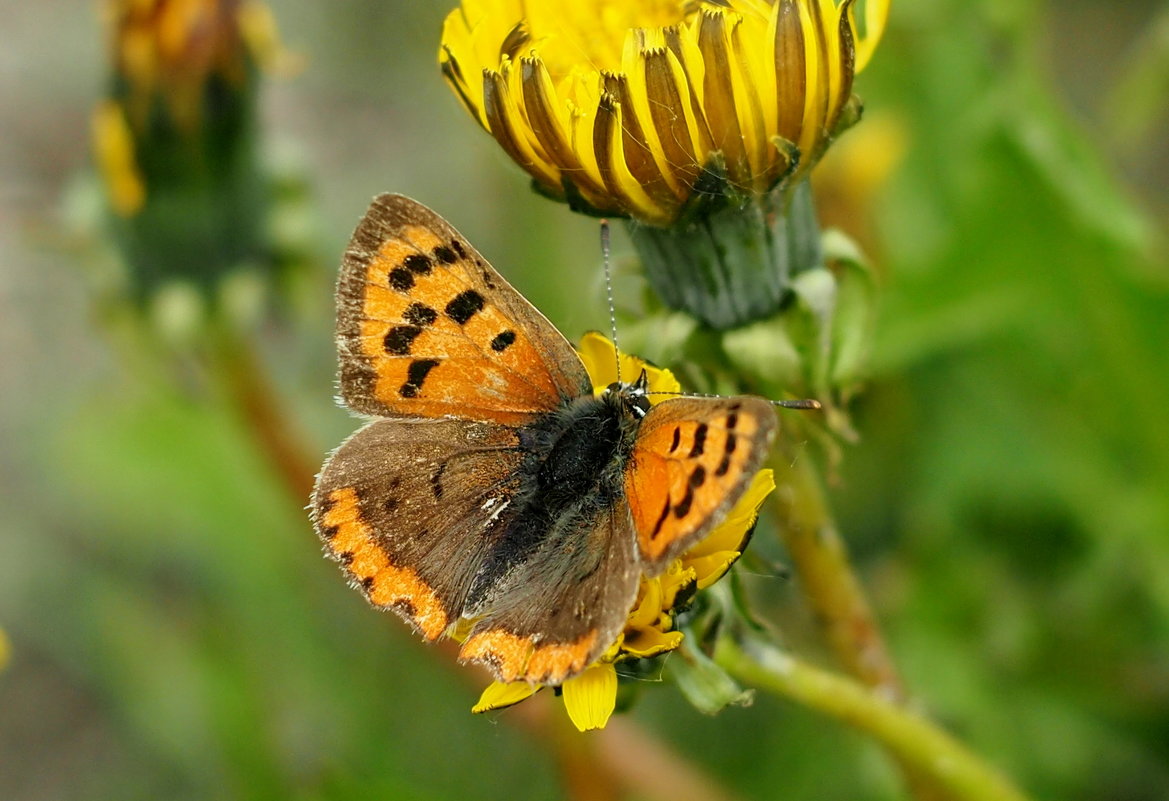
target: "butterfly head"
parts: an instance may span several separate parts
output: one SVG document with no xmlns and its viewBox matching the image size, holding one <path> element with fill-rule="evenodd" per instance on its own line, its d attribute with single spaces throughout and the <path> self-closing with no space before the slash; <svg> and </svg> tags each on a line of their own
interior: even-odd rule
<svg viewBox="0 0 1169 801">
<path fill-rule="evenodd" d="M 636 382 L 630 384 L 618 381 L 609 385 L 602 394 L 602 398 L 616 404 L 625 412 L 634 418 L 641 419 L 648 413 L 651 405 L 648 396 L 648 376 L 646 370 L 643 368 Z"/>
</svg>

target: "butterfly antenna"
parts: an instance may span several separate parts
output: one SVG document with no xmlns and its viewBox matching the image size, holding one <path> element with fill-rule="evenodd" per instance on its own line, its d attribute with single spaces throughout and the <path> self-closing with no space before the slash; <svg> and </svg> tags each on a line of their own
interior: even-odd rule
<svg viewBox="0 0 1169 801">
<path fill-rule="evenodd" d="M 800 410 L 819 410 L 823 408 L 820 401 L 813 399 L 773 400 L 768 399 L 769 404 L 779 407 Z M 714 398 L 718 399 L 727 397 L 722 395 L 705 393 L 659 391 L 647 391 L 645 395 L 667 395 L 685 397 Z"/>
<path fill-rule="evenodd" d="M 617 383 L 621 383 L 621 374 L 620 351 L 618 344 L 616 319 L 610 261 L 610 231 L 608 219 L 600 219 L 600 235 L 603 260 L 603 268 L 606 288 L 608 308 L 610 318 L 611 336 L 616 356 L 616 369 Z"/>
<path fill-rule="evenodd" d="M 769 402 L 778 407 L 801 410 L 819 410 L 823 408 L 821 403 L 817 400 L 813 399 L 798 399 L 794 400 L 780 400 L 782 401 L 770 400 Z"/>
</svg>

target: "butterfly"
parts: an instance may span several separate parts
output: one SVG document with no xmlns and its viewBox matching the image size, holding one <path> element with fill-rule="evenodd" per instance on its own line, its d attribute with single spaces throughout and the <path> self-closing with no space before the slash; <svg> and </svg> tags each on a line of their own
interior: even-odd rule
<svg viewBox="0 0 1169 801">
<path fill-rule="evenodd" d="M 312 518 L 328 554 L 341 563 L 352 584 L 375 606 L 395 611 L 430 642 L 461 630 L 460 660 L 484 664 L 500 680 L 559 685 L 598 659 L 621 633 L 643 576 L 658 576 L 678 554 L 702 539 L 732 508 L 764 461 L 777 426 L 775 411 L 764 399 L 678 397 L 650 404 L 644 372 L 632 383 L 615 383 L 596 394 L 582 360 L 565 337 L 438 214 L 402 195 L 377 196 L 356 229 L 342 261 L 336 297 L 341 399 L 351 411 L 374 418 L 331 453 L 318 477 L 311 502 Z"/>
</svg>

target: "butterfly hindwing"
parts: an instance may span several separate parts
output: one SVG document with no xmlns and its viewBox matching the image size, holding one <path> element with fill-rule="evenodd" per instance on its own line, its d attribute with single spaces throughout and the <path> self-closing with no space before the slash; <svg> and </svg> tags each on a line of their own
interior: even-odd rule
<svg viewBox="0 0 1169 801">
<path fill-rule="evenodd" d="M 501 681 L 527 681 L 557 686 L 595 661 L 618 638 L 637 593 L 640 570 L 634 551 L 634 536 L 628 510 L 620 503 L 598 508 L 597 515 L 569 526 L 555 526 L 537 550 L 515 568 L 494 579 L 490 593 L 481 600 L 480 609 L 469 609 L 479 619 L 462 647 L 461 658 L 487 664 Z"/>
<path fill-rule="evenodd" d="M 343 261 L 338 288 L 338 340 L 341 362 L 341 391 L 346 404 L 356 412 L 389 417 L 463 417 L 517 425 L 591 389 L 586 370 L 568 341 L 441 217 L 415 201 L 397 194 L 377 197 L 355 231 Z"/>
<path fill-rule="evenodd" d="M 634 523 L 639 554 L 646 574 L 655 576 L 677 555 L 703 537 L 736 503 L 764 461 L 777 426 L 774 410 L 766 401 L 748 396 L 722 399 L 690 398 L 670 399 L 653 407 L 642 421 L 625 474 L 625 491 Z"/>
<path fill-rule="evenodd" d="M 429 640 L 436 640 L 459 618 L 476 572 L 498 536 L 507 530 L 515 511 L 509 503 L 516 493 L 521 455 L 514 429 L 490 423 L 459 420 L 386 420 L 377 420 L 356 432 L 330 457 L 319 475 L 312 502 L 313 520 L 328 552 L 344 565 L 351 580 L 375 606 L 396 610 Z"/>
</svg>

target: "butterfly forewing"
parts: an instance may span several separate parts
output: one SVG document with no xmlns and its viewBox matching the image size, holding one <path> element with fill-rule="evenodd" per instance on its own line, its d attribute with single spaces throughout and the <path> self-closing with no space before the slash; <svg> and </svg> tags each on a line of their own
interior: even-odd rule
<svg viewBox="0 0 1169 801">
<path fill-rule="evenodd" d="M 355 411 L 388 417 L 463 417 L 518 425 L 590 390 L 589 378 L 578 356 L 564 337 L 487 263 L 449 224 L 417 202 L 398 195 L 382 195 L 373 202 L 354 234 L 344 258 L 338 290 L 338 340 L 341 359 L 341 391 L 346 404 Z"/>
<path fill-rule="evenodd" d="M 314 521 L 328 552 L 344 565 L 352 581 L 377 606 L 394 609 L 431 641 L 439 637 L 459 618 L 475 574 L 496 538 L 506 530 L 516 510 L 510 504 L 517 490 L 520 455 L 515 429 L 480 421 L 450 420 L 378 420 L 359 430 L 331 456 L 319 476 L 312 503 Z"/>
<path fill-rule="evenodd" d="M 642 421 L 625 476 L 625 489 L 634 524 L 639 552 L 646 574 L 657 575 L 674 557 L 706 535 L 737 502 L 766 457 L 777 424 L 774 411 L 765 400 L 748 397 L 720 399 L 686 398 L 671 399 L 653 407 Z"/>
</svg>

